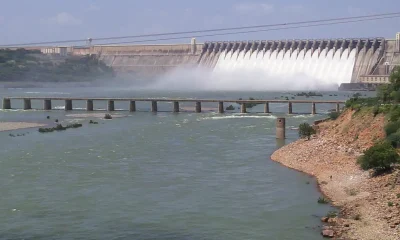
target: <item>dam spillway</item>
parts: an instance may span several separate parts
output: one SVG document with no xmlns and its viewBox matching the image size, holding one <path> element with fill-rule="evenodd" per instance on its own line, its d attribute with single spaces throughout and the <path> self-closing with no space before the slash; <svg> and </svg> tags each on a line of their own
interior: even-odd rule
<svg viewBox="0 0 400 240">
<path fill-rule="evenodd" d="M 379 38 L 353 39 L 321 39 L 287 40 L 233 41 L 196 43 L 193 39 L 191 44 L 163 44 L 141 45 L 95 45 L 82 48 L 72 48 L 72 55 L 80 55 L 95 54 L 103 62 L 114 69 L 117 74 L 153 75 L 161 75 L 179 68 L 194 68 L 209 69 L 213 74 L 227 78 L 237 76 L 243 79 L 252 79 L 257 78 L 258 82 L 248 83 L 256 85 L 261 82 L 265 83 L 284 80 L 288 84 L 294 82 L 300 84 L 305 81 L 320 84 L 361 83 L 376 84 L 388 82 L 390 73 L 396 65 L 400 65 L 400 36 L 398 40 Z M 223 84 L 226 85 L 230 82 L 224 80 Z"/>
<path fill-rule="evenodd" d="M 305 78 L 323 84 L 335 84 L 355 82 L 362 75 L 369 74 L 383 55 L 385 40 L 376 38 L 378 39 L 348 39 L 326 40 L 302 40 L 268 41 L 226 42 L 206 42 L 203 47 L 203 51 L 200 61 L 200 65 L 213 68 L 214 72 L 221 73 L 228 72 L 255 73 L 266 80 L 275 81 L 283 78 L 290 79 L 300 79 Z"/>
</svg>

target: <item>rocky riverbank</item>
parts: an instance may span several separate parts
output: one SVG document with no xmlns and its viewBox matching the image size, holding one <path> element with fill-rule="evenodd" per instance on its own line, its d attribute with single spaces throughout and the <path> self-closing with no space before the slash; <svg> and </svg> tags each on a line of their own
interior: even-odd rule
<svg viewBox="0 0 400 240">
<path fill-rule="evenodd" d="M 372 178 L 370 173 L 360 169 L 356 162 L 357 158 L 376 141 L 384 138 L 385 134 L 383 128 L 385 120 L 383 115 L 374 116 L 369 112 L 356 112 L 348 110 L 341 115 L 337 120 L 324 122 L 317 125 L 317 134 L 310 140 L 300 140 L 283 147 L 275 152 L 270 158 L 288 167 L 307 173 L 316 177 L 321 190 L 331 201 L 333 205 L 340 207 L 339 217 L 329 219 L 327 218 L 321 219 L 325 222 L 325 234 L 330 234 L 339 239 L 369 239 L 373 240 L 400 239 L 400 171 L 396 170 L 392 173 Z"/>
</svg>

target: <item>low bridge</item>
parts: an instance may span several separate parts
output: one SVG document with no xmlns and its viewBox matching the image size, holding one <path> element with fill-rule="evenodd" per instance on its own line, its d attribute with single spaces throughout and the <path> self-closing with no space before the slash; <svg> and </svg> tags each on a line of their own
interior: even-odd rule
<svg viewBox="0 0 400 240">
<path fill-rule="evenodd" d="M 196 113 L 200 113 L 202 103 L 218 103 L 218 113 L 224 113 L 224 103 L 237 103 L 241 105 L 240 109 L 241 113 L 246 113 L 246 104 L 256 103 L 257 104 L 264 104 L 264 113 L 270 113 L 269 103 L 288 103 L 288 113 L 293 115 L 293 104 L 298 103 L 307 103 L 311 104 L 311 114 L 316 114 L 316 104 L 326 104 L 326 103 L 335 105 L 336 112 L 340 110 L 340 104 L 344 104 L 346 102 L 337 100 L 333 101 L 325 100 L 275 100 L 241 100 L 219 99 L 177 99 L 173 98 L 169 99 L 161 98 L 78 98 L 50 97 L 5 97 L 2 105 L 3 109 L 12 109 L 11 100 L 23 100 L 23 109 L 28 110 L 32 109 L 31 100 L 39 100 L 43 101 L 43 110 L 52 110 L 52 100 L 58 100 L 65 101 L 65 110 L 69 111 L 73 110 L 73 100 L 78 101 L 86 101 L 86 111 L 94 111 L 94 101 L 107 101 L 108 111 L 115 111 L 114 103 L 117 101 L 129 102 L 129 112 L 136 112 L 136 102 L 149 102 L 151 107 L 151 112 L 158 112 L 157 102 L 172 102 L 172 111 L 176 113 L 180 111 L 179 102 L 190 102 L 195 104 L 193 109 Z"/>
</svg>

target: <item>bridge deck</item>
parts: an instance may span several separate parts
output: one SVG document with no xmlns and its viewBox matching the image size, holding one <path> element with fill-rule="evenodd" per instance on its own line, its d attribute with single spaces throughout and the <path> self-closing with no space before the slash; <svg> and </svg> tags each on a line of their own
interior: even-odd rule
<svg viewBox="0 0 400 240">
<path fill-rule="evenodd" d="M 244 103 L 330 103 L 334 104 L 341 103 L 345 103 L 345 100 L 281 100 L 277 99 L 271 100 L 262 99 L 252 100 L 248 100 L 242 99 L 244 100 L 222 99 L 190 99 L 168 98 L 99 98 L 77 97 L 4 97 L 4 99 L 14 99 L 25 100 L 23 99 L 32 100 L 82 100 L 105 101 L 144 101 L 151 102 L 149 101 L 166 102 L 221 102 Z"/>
</svg>

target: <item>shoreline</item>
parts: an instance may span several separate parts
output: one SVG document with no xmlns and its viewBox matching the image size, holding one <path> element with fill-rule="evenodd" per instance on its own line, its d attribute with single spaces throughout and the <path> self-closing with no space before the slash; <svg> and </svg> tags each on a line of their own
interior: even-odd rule
<svg viewBox="0 0 400 240">
<path fill-rule="evenodd" d="M 373 117 L 369 115 L 353 116 L 354 112 L 346 111 L 337 120 L 321 122 L 316 125 L 318 129 L 317 134 L 309 140 L 300 139 L 277 150 L 270 156 L 272 160 L 284 166 L 314 177 L 317 183 L 318 189 L 330 202 L 332 206 L 339 208 L 339 217 L 321 219 L 325 225 L 322 231 L 328 231 L 336 237 L 344 239 L 380 239 L 385 240 L 400 239 L 400 201 L 399 197 L 400 191 L 398 179 L 400 172 L 395 171 L 394 173 L 376 177 L 370 177 L 368 172 L 362 171 L 356 163 L 356 159 L 361 155 L 363 151 L 371 146 L 373 142 L 384 137 L 383 127 L 384 123 L 384 116 Z M 391 207 L 389 202 L 393 202 L 395 206 Z"/>
<path fill-rule="evenodd" d="M 39 127 L 43 127 L 49 125 L 47 124 L 38 123 L 22 122 L 0 122 L 0 132 L 10 131 L 23 129 L 27 129 Z"/>
</svg>

